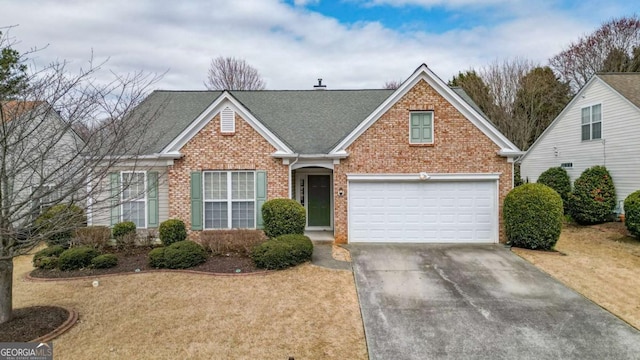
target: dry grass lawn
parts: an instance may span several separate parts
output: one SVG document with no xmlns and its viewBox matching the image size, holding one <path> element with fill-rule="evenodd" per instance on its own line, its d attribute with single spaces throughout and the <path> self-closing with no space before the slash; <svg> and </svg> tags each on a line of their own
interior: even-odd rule
<svg viewBox="0 0 640 360">
<path fill-rule="evenodd" d="M 14 307 L 37 305 L 60 305 L 74 308 L 80 313 L 80 321 L 69 331 L 54 341 L 55 357 L 61 359 L 87 359 L 94 358 L 127 359 L 278 359 L 368 359 L 362 321 L 352 274 L 348 272 L 328 270 L 307 264 L 292 269 L 264 275 L 233 277 L 218 277 L 203 275 L 168 273 L 137 274 L 102 278 L 98 288 L 91 287 L 92 279 L 60 282 L 30 282 L 24 280 L 24 275 L 32 269 L 29 256 L 15 259 L 14 278 Z"/>
<path fill-rule="evenodd" d="M 571 225 L 564 226 L 562 233 L 555 249 L 564 254 L 535 251 L 513 248 L 514 252 L 593 301 L 640 330 L 640 241 L 626 235 L 626 230 L 621 223 L 610 223 L 601 225 L 582 227 Z"/>
</svg>

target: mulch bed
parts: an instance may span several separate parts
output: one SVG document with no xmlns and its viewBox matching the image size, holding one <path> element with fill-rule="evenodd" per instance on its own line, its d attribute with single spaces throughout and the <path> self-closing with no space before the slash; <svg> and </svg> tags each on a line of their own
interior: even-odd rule
<svg viewBox="0 0 640 360">
<path fill-rule="evenodd" d="M 13 317 L 9 322 L 5 323 L 0 326 L 0 342 L 26 342 L 34 340 L 50 333 L 63 324 L 69 317 L 69 312 L 64 308 L 52 306 L 36 306 L 32 307 L 13 309 Z"/>
<path fill-rule="evenodd" d="M 93 269 L 89 268 L 70 271 L 62 271 L 57 269 L 49 270 L 35 269 L 29 275 L 34 278 L 72 278 L 110 274 L 133 273 L 139 271 L 152 271 L 156 269 L 149 266 L 147 256 L 150 250 L 148 247 L 141 247 L 126 251 L 116 252 L 110 252 L 115 254 L 118 258 L 118 265 L 112 268 L 106 269 Z M 257 268 L 251 259 L 243 255 L 231 253 L 226 255 L 213 255 L 209 256 L 206 262 L 195 267 L 189 268 L 189 270 L 213 273 L 248 273 L 262 271 L 262 269 Z"/>
</svg>

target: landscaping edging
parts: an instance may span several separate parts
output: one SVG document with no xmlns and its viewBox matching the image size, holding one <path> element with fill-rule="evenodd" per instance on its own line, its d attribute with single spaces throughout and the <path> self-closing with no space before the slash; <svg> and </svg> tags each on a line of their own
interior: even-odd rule
<svg viewBox="0 0 640 360">
<path fill-rule="evenodd" d="M 92 275 L 64 278 L 50 278 L 32 277 L 30 272 L 26 273 L 25 280 L 29 281 L 38 282 L 66 281 L 83 280 L 93 279 L 105 277 L 110 277 L 141 274 L 160 273 L 183 273 L 201 275 L 207 275 L 221 277 L 232 277 L 258 275 L 264 275 L 275 272 L 267 270 L 245 273 L 215 273 L 203 271 L 191 270 L 163 269 L 159 269 L 157 270 L 142 270 L 138 272 L 130 272 L 116 273 Z"/>
<path fill-rule="evenodd" d="M 28 342 L 37 343 L 41 343 L 48 342 L 63 334 L 75 325 L 78 319 L 78 313 L 74 309 L 61 306 L 55 306 L 64 309 L 69 313 L 69 318 L 62 324 L 51 332 L 35 339 Z"/>
</svg>

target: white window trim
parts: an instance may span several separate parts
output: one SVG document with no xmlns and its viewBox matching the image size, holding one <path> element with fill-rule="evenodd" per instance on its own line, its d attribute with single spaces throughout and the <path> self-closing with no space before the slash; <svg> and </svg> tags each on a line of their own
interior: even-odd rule
<svg viewBox="0 0 640 360">
<path fill-rule="evenodd" d="M 594 103 L 594 104 L 582 106 L 580 109 L 580 132 L 581 142 L 597 141 L 603 139 L 603 126 L 602 128 L 603 120 L 603 108 L 602 103 Z M 593 138 L 593 107 L 600 105 L 600 137 L 596 139 Z M 589 124 L 589 139 L 582 139 L 582 127 L 588 124 L 582 124 L 582 110 L 586 108 L 590 109 L 590 116 L 588 126 Z"/>
<path fill-rule="evenodd" d="M 256 171 L 252 170 L 214 170 L 210 171 L 202 171 L 202 222 L 204 230 L 216 230 L 233 229 L 232 225 L 233 223 L 232 213 L 233 203 L 236 202 L 245 202 L 252 201 L 254 204 L 254 219 L 252 229 L 256 229 L 257 215 L 255 211 L 256 195 L 255 187 L 256 185 Z M 204 180 L 206 173 L 217 173 L 226 174 L 227 180 L 227 200 L 207 200 L 205 196 L 206 193 L 205 188 L 206 183 Z M 232 199 L 232 173 L 242 173 L 250 173 L 253 175 L 254 191 L 254 199 Z M 227 227 L 223 228 L 214 228 L 206 227 L 206 202 L 227 203 Z"/>
<path fill-rule="evenodd" d="M 146 229 L 148 226 L 148 218 L 147 187 L 147 183 L 148 179 L 146 171 L 121 171 L 120 174 L 120 221 L 124 221 L 124 205 L 125 201 L 124 196 L 124 188 L 125 184 L 124 179 L 124 174 L 143 174 L 143 190 L 144 197 L 134 200 L 130 200 L 126 202 L 136 201 L 137 202 L 144 202 L 145 209 L 144 212 L 144 227 L 136 227 L 142 229 Z"/>
<path fill-rule="evenodd" d="M 434 138 L 435 119 L 435 115 L 433 110 L 422 110 L 418 111 L 410 111 L 409 116 L 408 126 L 408 130 L 409 144 L 414 145 L 430 145 L 434 144 L 435 139 Z M 426 113 L 431 114 L 431 141 L 429 142 L 412 142 L 411 137 L 411 130 L 412 126 L 411 122 L 413 113 L 414 114 L 424 114 Z"/>
</svg>

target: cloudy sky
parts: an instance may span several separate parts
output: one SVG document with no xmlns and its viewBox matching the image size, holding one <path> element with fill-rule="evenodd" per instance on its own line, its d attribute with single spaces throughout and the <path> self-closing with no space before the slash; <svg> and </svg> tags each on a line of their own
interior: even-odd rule
<svg viewBox="0 0 640 360">
<path fill-rule="evenodd" d="M 186 0 L 0 0 L 0 28 L 17 25 L 10 29 L 10 35 L 20 42 L 13 47 L 23 52 L 34 47 L 45 48 L 31 56 L 33 63 L 45 64 L 55 60 L 67 60 L 76 68 L 86 66 L 92 52 L 96 62 L 109 59 L 104 69 L 119 73 L 128 73 L 140 70 L 166 74 L 156 87 L 162 89 L 204 89 L 203 83 L 211 59 L 218 56 L 232 56 L 244 59 L 261 73 L 269 89 L 310 89 L 321 76 L 330 89 L 379 88 L 388 80 L 405 80 L 420 64 L 425 63 L 443 79 L 448 80 L 459 71 L 484 65 L 497 59 L 523 57 L 542 63 L 578 37 L 594 30 L 603 22 L 615 17 L 631 15 L 637 10 L 633 0 L 594 1 L 510 0 Z"/>
</svg>

